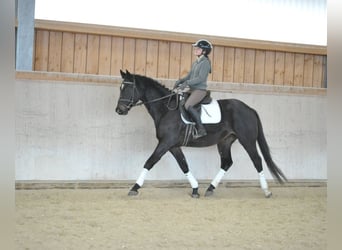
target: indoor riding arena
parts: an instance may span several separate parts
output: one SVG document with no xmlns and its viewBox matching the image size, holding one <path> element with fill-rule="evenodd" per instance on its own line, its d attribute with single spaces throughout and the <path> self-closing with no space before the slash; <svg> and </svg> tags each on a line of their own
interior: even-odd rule
<svg viewBox="0 0 342 250">
<path fill-rule="evenodd" d="M 119 99 L 121 80 L 120 69 L 155 79 L 171 90 L 176 80 L 187 74 L 195 58 L 192 52 L 192 44 L 203 36 L 195 34 L 34 19 L 27 16 L 17 16 L 17 45 L 31 47 L 31 57 L 17 49 L 15 132 L 16 136 L 15 247 L 20 250 L 101 249 L 277 249 L 319 250 L 327 248 L 327 129 L 326 125 L 327 85 L 327 46 L 297 44 L 213 36 L 206 37 L 213 43 L 213 50 L 209 56 L 212 64 L 212 72 L 209 76 L 208 87 L 214 99 L 239 99 L 257 111 L 274 161 L 289 180 L 283 184 L 276 183 L 263 159 L 264 171 L 272 196 L 267 199 L 260 187 L 258 173 L 248 155 L 238 140 L 231 146 L 233 164 L 211 196 L 205 196 L 205 191 L 220 169 L 220 158 L 216 145 L 202 148 L 181 147 L 190 169 L 199 184 L 200 198 L 191 198 L 191 186 L 170 152 L 166 153 L 149 172 L 144 185 L 136 196 L 128 196 L 129 190 L 135 183 L 145 164 L 157 145 L 154 123 L 144 105 L 133 107 L 127 116 L 120 116 L 114 111 Z M 28 42 L 30 35 L 34 43 Z"/>
</svg>

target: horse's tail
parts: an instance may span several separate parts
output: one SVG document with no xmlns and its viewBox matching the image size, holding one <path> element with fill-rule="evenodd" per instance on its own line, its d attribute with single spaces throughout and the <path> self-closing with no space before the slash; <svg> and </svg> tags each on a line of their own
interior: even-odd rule
<svg viewBox="0 0 342 250">
<path fill-rule="evenodd" d="M 287 182 L 287 179 L 283 173 L 275 163 L 272 158 L 270 152 L 266 139 L 264 135 L 263 129 L 260 118 L 259 117 L 257 113 L 258 131 L 258 135 L 257 140 L 265 161 L 274 179 L 276 179 L 279 183 L 284 184 L 282 183 Z"/>
</svg>

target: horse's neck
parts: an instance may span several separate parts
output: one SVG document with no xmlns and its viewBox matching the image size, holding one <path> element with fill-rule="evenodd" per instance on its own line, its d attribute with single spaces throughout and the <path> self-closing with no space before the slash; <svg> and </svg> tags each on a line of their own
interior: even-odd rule
<svg viewBox="0 0 342 250">
<path fill-rule="evenodd" d="M 144 104 L 145 102 L 145 106 L 155 122 L 156 123 L 158 123 L 160 119 L 168 110 L 165 104 L 165 99 L 161 100 L 156 100 L 165 96 L 169 94 L 167 93 L 163 93 L 157 89 L 156 88 L 146 89 L 143 99 Z"/>
</svg>

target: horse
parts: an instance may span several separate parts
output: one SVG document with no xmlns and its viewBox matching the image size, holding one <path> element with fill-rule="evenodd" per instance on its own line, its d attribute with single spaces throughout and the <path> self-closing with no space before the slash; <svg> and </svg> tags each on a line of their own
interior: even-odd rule
<svg viewBox="0 0 342 250">
<path fill-rule="evenodd" d="M 217 100 L 221 111 L 221 120 L 215 124 L 204 124 L 207 134 L 206 136 L 195 139 L 189 134 L 189 125 L 184 123 L 181 117 L 179 98 L 175 91 L 167 88 L 155 80 L 146 76 L 131 73 L 127 70 L 124 72 L 120 70 L 122 81 L 120 88 L 120 94 L 116 108 L 116 112 L 120 115 L 127 115 L 130 109 L 135 106 L 144 105 L 154 121 L 158 143 L 156 147 L 151 155 L 144 164 L 143 169 L 134 185 L 130 190 L 128 194 L 130 196 L 138 195 L 138 190 L 142 187 L 147 174 L 165 153 L 169 152 L 173 155 L 182 171 L 187 178 L 192 188 L 191 196 L 194 198 L 199 198 L 198 182 L 189 169 L 188 164 L 181 148 L 182 146 L 193 147 L 207 147 L 216 144 L 221 160 L 221 166 L 219 171 L 205 192 L 205 196 L 211 196 L 226 173 L 233 163 L 231 153 L 231 146 L 237 139 L 247 152 L 255 167 L 259 176 L 259 182 L 266 198 L 271 197 L 272 193 L 269 189 L 263 170 L 262 160 L 257 150 L 256 142 L 257 142 L 270 172 L 275 180 L 281 184 L 287 182 L 287 178 L 273 160 L 270 153 L 269 147 L 265 138 L 261 121 L 257 112 L 246 104 L 239 100 L 235 99 L 223 99 Z"/>
</svg>

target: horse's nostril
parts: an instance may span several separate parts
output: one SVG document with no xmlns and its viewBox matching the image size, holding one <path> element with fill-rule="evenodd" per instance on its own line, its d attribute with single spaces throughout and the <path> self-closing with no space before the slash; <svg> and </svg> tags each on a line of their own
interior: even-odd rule
<svg viewBox="0 0 342 250">
<path fill-rule="evenodd" d="M 116 112 L 120 115 L 127 114 L 128 110 L 126 106 L 122 105 L 118 105 L 115 110 L 116 110 Z"/>
</svg>

